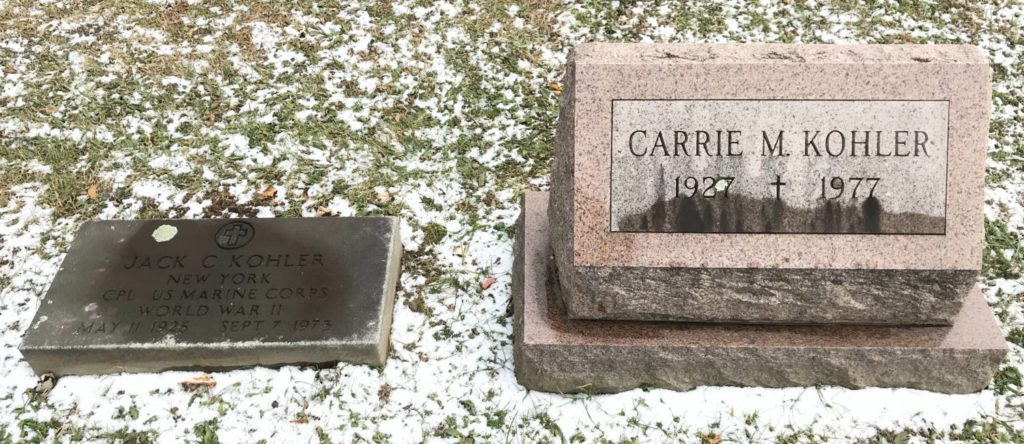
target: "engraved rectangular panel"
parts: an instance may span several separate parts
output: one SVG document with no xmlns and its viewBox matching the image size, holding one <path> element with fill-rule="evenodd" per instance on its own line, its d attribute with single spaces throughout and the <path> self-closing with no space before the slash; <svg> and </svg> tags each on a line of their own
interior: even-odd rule
<svg viewBox="0 0 1024 444">
<path fill-rule="evenodd" d="M 22 353 L 36 371 L 62 374 L 160 370 L 172 368 L 209 368 L 342 361 L 382 365 L 386 352 L 400 251 L 396 219 L 384 217 L 358 218 L 105 221 L 85 222 L 50 287 L 21 346 Z"/>
<path fill-rule="evenodd" d="M 908 234 L 944 234 L 946 229 L 946 196 L 949 101 L 938 100 L 612 100 L 610 231 L 615 232 Z"/>
</svg>

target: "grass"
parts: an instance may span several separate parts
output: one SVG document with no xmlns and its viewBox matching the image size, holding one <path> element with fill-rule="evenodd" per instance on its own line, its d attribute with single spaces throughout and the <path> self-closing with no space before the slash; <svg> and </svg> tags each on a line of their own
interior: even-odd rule
<svg viewBox="0 0 1024 444">
<path fill-rule="evenodd" d="M 131 430 L 126 427 L 110 433 L 101 433 L 89 438 L 92 440 L 122 444 L 151 444 L 156 442 L 158 435 L 155 431 L 135 431 Z M 72 441 L 76 441 L 74 438 Z"/>
<path fill-rule="evenodd" d="M 219 444 L 220 442 L 217 434 L 218 426 L 216 419 L 195 424 L 197 425 L 193 426 L 193 432 L 197 439 L 196 443 L 203 444 Z"/>
<path fill-rule="evenodd" d="M 146 443 L 160 439 L 218 443 L 220 430 L 240 431 L 238 415 L 257 414 L 260 421 L 292 425 L 309 440 L 390 442 L 407 436 L 379 425 L 397 419 L 421 424 L 422 437 L 458 442 L 639 442 L 657 440 L 819 442 L 836 438 L 811 427 L 778 429 L 756 413 L 692 427 L 683 419 L 650 421 L 647 411 L 667 408 L 652 389 L 619 415 L 602 416 L 603 396 L 563 397 L 533 410 L 525 393 L 503 394 L 495 387 L 462 387 L 475 375 L 507 379 L 512 366 L 507 264 L 484 262 L 511 243 L 521 192 L 547 185 L 566 51 L 577 42 L 646 40 L 822 43 L 840 39 L 865 43 L 968 43 L 982 45 L 992 61 L 994 83 L 987 188 L 1007 192 L 989 202 L 982 276 L 1010 343 L 1024 347 L 1023 295 L 1004 284 L 1021 279 L 1024 243 L 1014 215 L 1022 215 L 1021 186 L 1024 158 L 1024 62 L 1015 48 L 1024 47 L 1024 17 L 993 14 L 1014 4 L 1000 1 L 814 2 L 795 0 L 769 5 L 728 2 L 626 2 L 484 1 L 445 8 L 428 1 L 335 3 L 214 0 L 198 5 L 117 0 L 80 2 L 9 0 L 0 5 L 0 91 L 19 91 L 0 98 L 0 219 L 13 226 L 32 213 L 28 226 L 46 228 L 28 248 L 0 238 L 0 308 L 17 316 L 0 326 L 4 347 L 15 345 L 78 223 L 98 218 L 153 218 L 245 216 L 390 215 L 401 217 L 407 233 L 389 368 L 360 375 L 371 387 L 348 386 L 347 367 L 315 369 L 313 382 L 233 388 L 223 393 L 183 393 L 173 388 L 152 396 L 179 400 L 170 411 L 156 411 L 143 400 L 111 399 L 109 424 L 99 428 L 87 412 L 55 407 L 45 396 L 21 389 L 0 394 L 0 416 L 11 422 L 0 430 L 0 443 L 56 439 Z M 1020 441 L 1022 374 L 1016 357 L 1004 364 L 991 385 L 1005 406 L 998 415 L 948 429 L 876 430 L 871 442 L 962 440 L 985 442 Z M 585 405 L 588 414 L 572 419 L 557 417 L 562 403 Z M 414 378 L 436 379 L 438 388 L 409 387 Z M 156 187 L 179 200 L 153 196 L 143 185 Z M 485 292 L 479 282 L 493 275 L 500 282 Z M 284 389 L 275 404 L 254 402 Z M 37 411 L 53 412 L 52 420 L 36 420 Z M 270 198 L 260 196 L 270 186 L 278 191 Z"/>
</svg>

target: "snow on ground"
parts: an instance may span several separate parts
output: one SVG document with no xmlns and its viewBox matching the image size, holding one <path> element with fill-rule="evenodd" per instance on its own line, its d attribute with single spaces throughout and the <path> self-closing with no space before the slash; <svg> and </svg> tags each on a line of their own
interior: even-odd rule
<svg viewBox="0 0 1024 444">
<path fill-rule="evenodd" d="M 991 440 L 1023 439 L 1021 392 L 1024 204 L 1023 5 L 1014 3 L 784 2 L 571 3 L 542 0 L 512 4 L 482 1 L 321 3 L 244 0 L 107 2 L 0 0 L 0 413 L 0 443 L 27 441 L 199 442 L 641 441 L 724 441 Z M 522 191 L 547 187 L 560 81 L 570 47 L 584 41 L 919 43 L 967 42 L 978 45 L 990 58 L 994 74 L 993 113 L 986 194 L 987 244 L 982 285 L 1006 332 L 1012 355 L 987 391 L 956 396 L 904 389 L 791 388 L 787 389 L 703 387 L 687 392 L 634 390 L 616 395 L 567 395 L 527 392 L 513 375 L 510 294 L 511 242 Z M 178 217 L 371 215 L 399 215 L 405 253 L 394 318 L 391 355 L 384 369 L 342 364 L 327 368 L 254 369 L 212 373 L 213 388 L 185 389 L 179 383 L 204 374 L 196 372 L 64 377 L 50 390 L 39 383 L 16 349 L 78 226 L 85 220 Z M 498 282 L 485 290 L 479 284 L 490 276 Z"/>
</svg>

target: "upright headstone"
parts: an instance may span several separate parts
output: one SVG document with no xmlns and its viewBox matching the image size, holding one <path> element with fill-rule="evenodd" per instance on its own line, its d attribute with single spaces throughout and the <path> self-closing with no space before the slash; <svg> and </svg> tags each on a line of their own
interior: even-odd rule
<svg viewBox="0 0 1024 444">
<path fill-rule="evenodd" d="M 990 310 L 974 286 L 980 265 L 983 239 L 982 201 L 990 99 L 990 72 L 978 49 L 965 45 L 893 46 L 646 44 L 584 44 L 575 49 L 566 72 L 550 194 L 527 193 L 517 238 L 514 283 L 517 377 L 529 388 L 553 391 L 616 391 L 644 385 L 683 389 L 699 385 L 786 385 L 903 386 L 946 392 L 970 392 L 985 387 L 1007 350 Z"/>
<path fill-rule="evenodd" d="M 84 374 L 182 369 L 217 369 L 256 365 L 271 366 L 294 363 L 326 363 L 340 361 L 382 366 L 387 356 L 394 294 L 399 272 L 400 242 L 397 219 L 389 217 L 343 218 L 98 221 L 83 224 L 22 342 L 20 352 L 37 373 Z"/>
<path fill-rule="evenodd" d="M 577 47 L 567 70 L 552 176 L 550 216 L 562 295 L 571 318 L 758 322 L 892 324 L 951 324 L 980 269 L 984 230 L 982 207 L 990 96 L 990 75 L 987 62 L 976 48 L 964 45 L 837 46 L 791 45 L 586 44 Z"/>
</svg>

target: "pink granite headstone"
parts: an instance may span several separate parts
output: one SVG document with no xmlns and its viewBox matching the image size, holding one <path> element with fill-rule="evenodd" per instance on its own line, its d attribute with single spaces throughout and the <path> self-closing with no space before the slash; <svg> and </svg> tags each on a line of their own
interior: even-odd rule
<svg viewBox="0 0 1024 444">
<path fill-rule="evenodd" d="M 896 46 L 645 44 L 583 44 L 576 48 L 567 67 L 552 177 L 553 246 L 563 296 L 570 318 L 641 319 L 775 323 L 950 324 L 980 269 L 983 234 L 982 196 L 990 101 L 990 71 L 979 50 L 967 45 L 902 45 Z"/>
<path fill-rule="evenodd" d="M 700 385 L 800 386 L 815 385 L 910 387 L 953 393 L 978 391 L 988 383 L 1008 350 L 999 328 L 975 284 L 981 264 L 984 231 L 982 205 L 991 90 L 988 62 L 975 47 L 964 45 L 837 46 L 831 45 L 585 44 L 574 49 L 565 74 L 550 192 L 527 192 L 517 234 L 513 285 L 516 375 L 527 388 L 549 391 L 613 392 L 641 386 L 687 389 Z"/>
</svg>

